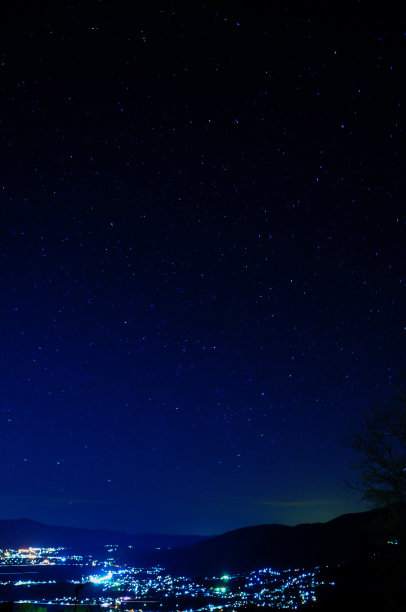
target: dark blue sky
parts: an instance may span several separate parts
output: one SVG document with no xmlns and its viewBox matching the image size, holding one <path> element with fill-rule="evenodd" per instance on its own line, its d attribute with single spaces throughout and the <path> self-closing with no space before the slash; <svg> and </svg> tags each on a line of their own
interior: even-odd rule
<svg viewBox="0 0 406 612">
<path fill-rule="evenodd" d="M 350 455 L 344 439 L 370 406 L 387 398 L 405 363 L 405 289 L 404 122 L 405 28 L 398 15 L 375 14 L 366 2 L 295 7 L 290 3 L 233 3 L 136 2 L 130 11 L 123 2 L 21 3 L 2 16 L 1 117 L 1 371 L 1 518 L 27 517 L 51 523 L 125 530 L 208 534 L 255 523 L 319 521 L 363 508 L 339 482 L 349 477 Z"/>
</svg>

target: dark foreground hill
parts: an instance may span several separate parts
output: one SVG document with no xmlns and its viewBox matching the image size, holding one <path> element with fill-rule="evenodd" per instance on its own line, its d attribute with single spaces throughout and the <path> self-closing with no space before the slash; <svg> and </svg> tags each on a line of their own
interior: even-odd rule
<svg viewBox="0 0 406 612">
<path fill-rule="evenodd" d="M 0 548 L 6 547 L 15 548 L 32 546 L 37 547 L 67 546 L 78 552 L 91 552 L 99 549 L 107 544 L 117 544 L 124 547 L 133 546 L 136 551 L 150 551 L 156 548 L 182 547 L 190 545 L 204 539 L 204 536 L 187 535 L 138 534 L 134 535 L 114 531 L 83 529 L 59 526 L 53 526 L 26 519 L 18 520 L 0 520 Z"/>
<path fill-rule="evenodd" d="M 406 559 L 406 549 L 400 545 L 396 546 L 387 545 L 380 554 L 376 554 L 338 566 L 330 566 L 322 570 L 322 577 L 326 583 L 317 591 L 317 602 L 304 606 L 302 612 L 370 612 L 404 612 L 406 608 L 406 579 L 405 575 Z M 334 589 L 329 585 L 334 581 Z"/>
<path fill-rule="evenodd" d="M 326 523 L 303 524 L 292 527 L 274 524 L 248 527 L 229 532 L 206 540 L 185 548 L 162 552 L 153 558 L 175 573 L 183 573 L 191 575 L 211 574 L 216 575 L 224 573 L 270 567 L 277 569 L 314 566 L 340 562 L 347 562 L 362 557 L 384 545 L 390 536 L 387 527 L 387 513 L 381 510 L 344 515 Z"/>
</svg>

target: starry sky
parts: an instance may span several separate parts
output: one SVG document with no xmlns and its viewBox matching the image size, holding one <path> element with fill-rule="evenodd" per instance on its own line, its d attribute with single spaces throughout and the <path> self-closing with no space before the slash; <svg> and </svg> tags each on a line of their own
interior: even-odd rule
<svg viewBox="0 0 406 612">
<path fill-rule="evenodd" d="M 242 526 L 272 522 L 289 524 L 328 520 L 340 514 L 365 508 L 341 482 L 349 477 L 351 457 L 345 442 L 349 429 L 362 423 L 362 412 L 386 399 L 405 364 L 405 138 L 404 90 L 406 25 L 396 13 L 375 12 L 369 1 L 339 3 L 134 1 L 130 9 L 123 1 L 19 2 L 1 9 L 0 304 L 0 380 L 1 518 L 29 518 L 55 524 L 146 532 L 214 534 Z"/>
</svg>

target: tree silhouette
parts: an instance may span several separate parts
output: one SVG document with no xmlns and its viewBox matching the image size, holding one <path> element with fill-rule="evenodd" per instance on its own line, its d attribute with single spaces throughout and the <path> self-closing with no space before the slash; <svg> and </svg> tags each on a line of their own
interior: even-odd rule
<svg viewBox="0 0 406 612">
<path fill-rule="evenodd" d="M 359 478 L 349 486 L 362 493 L 363 498 L 378 507 L 386 507 L 390 508 L 399 528 L 406 536 L 406 394 L 403 387 L 400 387 L 396 396 L 385 404 L 372 410 L 369 414 L 365 415 L 363 430 L 352 434 L 350 441 L 350 446 L 354 453 L 355 459 L 353 466 L 358 470 Z"/>
</svg>

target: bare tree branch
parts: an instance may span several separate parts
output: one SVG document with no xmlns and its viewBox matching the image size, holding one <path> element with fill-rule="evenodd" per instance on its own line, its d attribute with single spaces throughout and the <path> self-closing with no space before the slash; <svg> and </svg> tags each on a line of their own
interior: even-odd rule
<svg viewBox="0 0 406 612">
<path fill-rule="evenodd" d="M 398 508 L 404 517 L 406 526 L 406 394 L 401 387 L 396 398 L 365 415 L 363 430 L 352 434 L 349 445 L 355 457 L 353 464 L 358 473 L 358 479 L 350 484 L 351 488 L 362 493 L 364 499 L 372 502 L 377 506 L 389 506 Z"/>
</svg>

